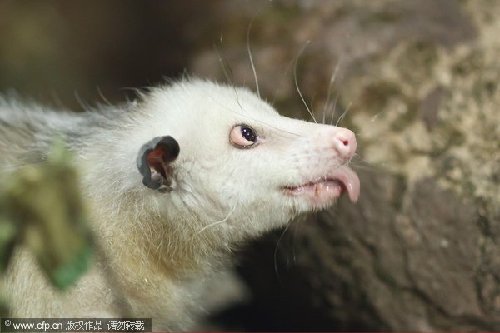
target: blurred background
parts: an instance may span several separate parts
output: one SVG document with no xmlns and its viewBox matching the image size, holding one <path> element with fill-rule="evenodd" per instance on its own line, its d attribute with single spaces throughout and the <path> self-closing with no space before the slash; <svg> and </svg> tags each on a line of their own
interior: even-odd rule
<svg viewBox="0 0 500 333">
<path fill-rule="evenodd" d="M 186 74 L 256 88 L 249 55 L 250 48 L 256 70 L 260 93 L 284 115 L 311 120 L 297 92 L 298 87 L 317 119 L 351 128 L 359 135 L 359 157 L 352 162 L 362 181 L 362 196 L 356 206 L 343 199 L 330 210 L 297 219 L 288 229 L 278 231 L 242 247 L 237 263 L 238 278 L 245 285 L 245 298 L 235 298 L 207 321 L 207 327 L 245 331 L 320 330 L 500 330 L 500 120 L 498 83 L 500 78 L 500 2 L 494 0 L 350 1 L 293 0 L 85 1 L 27 1 L 0 0 L 0 91 L 5 94 L 13 93 L 52 106 L 80 111 L 87 105 L 121 102 L 134 96 L 131 88 L 148 87 Z"/>
</svg>

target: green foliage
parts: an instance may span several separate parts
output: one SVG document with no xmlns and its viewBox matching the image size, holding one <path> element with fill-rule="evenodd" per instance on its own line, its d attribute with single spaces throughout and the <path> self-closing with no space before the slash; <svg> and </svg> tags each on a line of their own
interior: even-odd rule
<svg viewBox="0 0 500 333">
<path fill-rule="evenodd" d="M 32 252 L 40 266 L 54 286 L 62 290 L 73 284 L 87 269 L 92 248 L 90 234 L 86 226 L 86 216 L 79 186 L 77 173 L 71 162 L 71 154 L 65 149 L 61 143 L 56 143 L 46 162 L 35 165 L 24 166 L 3 179 L 0 194 L 0 271 L 4 272 L 13 253 L 15 245 L 21 245 Z"/>
</svg>

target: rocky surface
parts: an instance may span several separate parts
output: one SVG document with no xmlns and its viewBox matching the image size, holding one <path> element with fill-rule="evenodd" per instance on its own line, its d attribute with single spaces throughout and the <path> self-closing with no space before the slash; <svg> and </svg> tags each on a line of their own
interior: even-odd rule
<svg viewBox="0 0 500 333">
<path fill-rule="evenodd" d="M 499 26 L 495 19 L 500 6 L 493 2 L 438 1 L 406 2 L 389 1 L 282 2 L 263 10 L 252 23 L 251 43 L 244 39 L 224 56 L 210 51 L 194 58 L 194 69 L 221 80 L 227 71 L 208 64 L 224 58 L 232 66 L 231 81 L 253 84 L 248 52 L 250 45 L 257 72 L 260 76 L 259 87 L 263 96 L 272 96 L 282 112 L 309 117 L 297 95 L 295 80 L 316 119 L 340 123 L 356 130 L 360 143 L 360 158 L 353 162 L 362 178 L 362 197 L 357 206 L 343 200 L 336 207 L 296 223 L 288 230 L 269 239 L 280 240 L 280 247 L 268 240 L 255 243 L 241 270 L 255 290 L 254 308 L 261 313 L 278 314 L 251 328 L 264 330 L 271 320 L 277 328 L 313 330 L 333 329 L 404 330 L 475 329 L 500 330 L 500 186 L 500 113 L 497 109 L 499 94 L 497 90 L 500 74 L 497 58 Z M 264 254 L 275 259 L 262 265 Z M 290 75 L 283 79 L 287 64 Z"/>
</svg>

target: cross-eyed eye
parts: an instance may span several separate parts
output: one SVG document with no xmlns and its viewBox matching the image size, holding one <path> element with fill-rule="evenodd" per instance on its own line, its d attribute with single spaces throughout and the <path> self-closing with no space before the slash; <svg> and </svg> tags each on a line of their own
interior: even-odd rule
<svg viewBox="0 0 500 333">
<path fill-rule="evenodd" d="M 237 148 L 243 149 L 244 148 L 251 148 L 257 143 L 258 137 L 254 129 L 247 125 L 241 124 L 242 125 L 237 125 L 232 128 L 229 135 L 230 143 Z"/>
</svg>

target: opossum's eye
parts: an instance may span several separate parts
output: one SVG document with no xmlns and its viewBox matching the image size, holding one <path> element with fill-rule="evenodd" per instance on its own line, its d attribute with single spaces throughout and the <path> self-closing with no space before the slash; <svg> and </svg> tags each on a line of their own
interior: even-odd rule
<svg viewBox="0 0 500 333">
<path fill-rule="evenodd" d="M 257 141 L 258 137 L 256 133 L 252 128 L 245 124 L 241 124 L 233 127 L 230 133 L 230 143 L 234 146 L 238 148 L 249 148 L 255 145 Z"/>
</svg>

